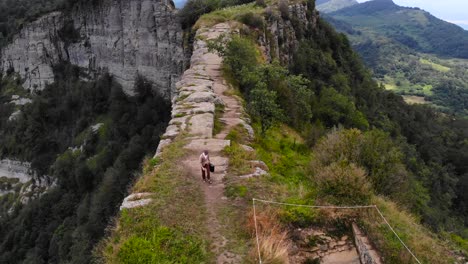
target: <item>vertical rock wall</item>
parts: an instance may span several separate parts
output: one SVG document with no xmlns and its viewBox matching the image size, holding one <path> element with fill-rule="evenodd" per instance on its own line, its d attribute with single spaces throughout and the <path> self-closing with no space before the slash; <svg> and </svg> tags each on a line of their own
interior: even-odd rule
<svg viewBox="0 0 468 264">
<path fill-rule="evenodd" d="M 140 75 L 153 82 L 159 91 L 170 98 L 171 90 L 184 69 L 183 32 L 177 17 L 177 13 L 171 0 L 105 0 L 96 6 L 91 3 L 77 5 L 70 13 L 64 14 L 60 12 L 51 13 L 25 26 L 9 45 L 1 51 L 0 66 L 0 71 L 14 70 L 25 80 L 23 87 L 30 90 L 43 89 L 46 84 L 53 81 L 52 65 L 64 60 L 87 69 L 92 73 L 107 71 L 121 84 L 126 92 L 131 93 L 136 77 Z"/>
<path fill-rule="evenodd" d="M 271 7 L 267 8 L 267 14 L 266 29 L 264 34 L 260 35 L 258 40 L 264 50 L 264 53 L 269 61 L 270 62 L 276 59 L 279 60 L 282 65 L 287 65 L 293 61 L 293 53 L 297 47 L 300 39 L 304 33 L 315 29 L 319 16 L 318 12 L 315 10 L 309 10 L 309 9 L 306 3 L 297 3 L 289 6 L 289 13 L 287 19 L 274 12 Z"/>
</svg>

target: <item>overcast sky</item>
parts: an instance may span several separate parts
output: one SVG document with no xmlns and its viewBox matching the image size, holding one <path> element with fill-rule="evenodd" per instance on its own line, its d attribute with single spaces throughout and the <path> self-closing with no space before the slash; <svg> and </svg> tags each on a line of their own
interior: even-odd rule
<svg viewBox="0 0 468 264">
<path fill-rule="evenodd" d="M 418 7 L 427 11 L 439 18 L 450 22 L 462 25 L 468 27 L 468 0 L 392 0 L 397 4 L 401 6 Z M 356 0 L 359 2 L 364 2 L 369 0 Z"/>
</svg>

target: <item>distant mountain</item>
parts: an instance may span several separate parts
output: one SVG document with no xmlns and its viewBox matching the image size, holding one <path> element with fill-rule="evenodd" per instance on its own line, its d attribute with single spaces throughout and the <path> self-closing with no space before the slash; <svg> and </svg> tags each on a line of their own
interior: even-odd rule
<svg viewBox="0 0 468 264">
<path fill-rule="evenodd" d="M 316 3 L 316 9 L 320 11 L 326 13 L 334 12 L 347 7 L 359 4 L 356 0 L 317 0 Z"/>
<path fill-rule="evenodd" d="M 418 8 L 414 8 L 402 7 L 394 4 L 392 0 L 375 0 L 341 9 L 335 12 L 329 13 L 333 18 L 350 23 L 351 25 L 360 29 L 388 37 L 397 41 L 408 47 L 421 52 L 460 58 L 468 58 L 468 32 L 457 26 L 448 22 L 438 19 L 427 12 Z"/>
<path fill-rule="evenodd" d="M 335 26 L 337 30 L 347 34 L 355 49 L 361 54 L 367 65 L 373 69 L 375 78 L 385 84 L 387 88 L 403 95 L 411 102 L 424 103 L 430 103 L 447 111 L 468 116 L 468 32 L 458 26 L 441 20 L 418 8 L 410 8 L 398 6 L 392 0 L 375 0 L 369 2 L 353 5 L 328 14 L 322 9 L 322 17 Z M 331 2 L 323 2 L 320 6 Z"/>
</svg>

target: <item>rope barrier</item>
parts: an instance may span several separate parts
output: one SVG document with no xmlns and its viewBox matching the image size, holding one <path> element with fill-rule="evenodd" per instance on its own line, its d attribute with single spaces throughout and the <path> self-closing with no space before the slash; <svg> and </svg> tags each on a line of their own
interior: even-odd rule
<svg viewBox="0 0 468 264">
<path fill-rule="evenodd" d="M 254 221 L 256 237 L 257 247 L 259 258 L 259 263 L 262 264 L 261 254 L 260 251 L 260 247 L 258 233 L 257 223 L 256 214 L 255 201 L 255 197 L 253 200 L 253 201 Z"/>
<path fill-rule="evenodd" d="M 282 205 L 293 206 L 301 207 L 314 208 L 334 209 L 351 209 L 370 208 L 374 208 L 375 206 L 376 205 L 357 206 L 320 206 L 304 205 L 296 204 L 284 203 L 272 201 L 263 200 L 259 199 L 253 198 L 254 201 L 257 201 L 267 203 Z"/>
<path fill-rule="evenodd" d="M 394 234 L 400 242 L 412 256 L 418 264 L 422 264 L 419 260 L 415 255 L 403 241 L 389 223 L 377 206 L 377 205 L 352 206 L 321 206 L 305 205 L 286 203 L 265 200 L 253 198 L 252 201 L 253 201 L 254 221 L 256 237 L 258 254 L 259 258 L 259 263 L 262 264 L 258 232 L 256 213 L 255 201 L 263 202 L 264 203 L 281 205 L 301 207 L 311 208 L 328 209 L 357 209 L 374 208 L 379 214 L 386 224 Z"/>
<path fill-rule="evenodd" d="M 375 208 L 387 225 L 390 229 L 395 235 L 401 243 L 407 250 L 412 256 L 416 261 L 417 263 L 421 264 L 421 262 L 419 260 L 413 253 L 409 248 L 402 240 L 383 215 L 377 206 L 375 206 Z"/>
</svg>

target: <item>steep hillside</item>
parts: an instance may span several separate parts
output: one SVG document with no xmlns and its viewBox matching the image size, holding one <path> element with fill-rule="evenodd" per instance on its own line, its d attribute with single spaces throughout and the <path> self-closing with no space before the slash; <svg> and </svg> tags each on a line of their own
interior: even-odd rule
<svg viewBox="0 0 468 264">
<path fill-rule="evenodd" d="M 348 7 L 359 3 L 355 0 L 326 0 L 324 1 L 316 1 L 317 9 L 318 10 L 325 13 L 329 13 Z"/>
<path fill-rule="evenodd" d="M 374 0 L 339 10 L 330 14 L 336 18 L 366 29 L 382 34 L 418 51 L 428 53 L 432 53 L 443 56 L 447 56 L 461 58 L 468 58 L 468 32 L 453 24 L 443 21 L 420 9 L 401 7 L 393 3 L 393 0 Z"/>
<path fill-rule="evenodd" d="M 91 262 L 93 245 L 102 237 L 109 220 L 116 212 L 144 156 L 153 152 L 159 141 L 159 137 L 167 125 L 170 108 L 169 102 L 153 92 L 151 84 L 142 79 L 136 84 L 136 96 L 128 97 L 117 82 L 109 74 L 92 81 L 82 81 L 86 74 L 74 65 L 60 64 L 55 67 L 55 81 L 43 89 L 40 94 L 31 96 L 30 103 L 18 107 L 19 113 L 14 118 L 8 119 L 14 108 L 3 107 L 10 105 L 8 91 L 4 80 L 13 76 L 3 76 L 0 87 L 2 114 L 0 118 L 0 153 L 2 158 L 29 162 L 28 172 L 35 176 L 6 188 L 7 192 L 0 195 L 0 263 L 63 263 L 67 262 L 86 263 Z M 0 175 L 14 180 L 18 173 L 11 173 L 11 163 L 5 175 Z"/>
<path fill-rule="evenodd" d="M 2 0 L 0 28 L 3 37 L 0 49 L 0 263 L 91 263 L 93 247 L 103 236 L 111 218 L 117 213 L 120 204 L 139 171 L 144 155 L 152 155 L 169 120 L 171 91 L 184 66 L 184 50 L 182 42 L 182 30 L 171 2 L 147 0 L 135 1 L 19 1 L 18 6 Z M 68 3 L 68 9 L 60 6 Z M 60 11 L 43 14 L 56 9 Z"/>
<path fill-rule="evenodd" d="M 397 6 L 391 1 L 371 1 L 340 10 L 323 16 L 340 31 L 347 34 L 356 49 L 364 59 L 367 65 L 373 69 L 375 79 L 385 84 L 387 88 L 405 96 L 406 100 L 410 103 L 420 103 L 431 104 L 446 112 L 464 115 L 468 113 L 467 106 L 468 64 L 467 60 L 463 59 L 467 41 L 468 33 L 456 26 L 438 19 L 426 12 L 418 9 L 401 7 Z M 442 47 L 451 52 L 444 52 Z"/>
</svg>

